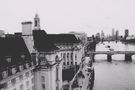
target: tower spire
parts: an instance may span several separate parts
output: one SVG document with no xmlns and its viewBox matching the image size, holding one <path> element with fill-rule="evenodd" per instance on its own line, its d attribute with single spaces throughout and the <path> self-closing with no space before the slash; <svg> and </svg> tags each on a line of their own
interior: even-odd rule
<svg viewBox="0 0 135 90">
<path fill-rule="evenodd" d="M 34 30 L 40 30 L 40 19 L 38 15 L 39 14 L 35 14 L 34 23 Z"/>
</svg>

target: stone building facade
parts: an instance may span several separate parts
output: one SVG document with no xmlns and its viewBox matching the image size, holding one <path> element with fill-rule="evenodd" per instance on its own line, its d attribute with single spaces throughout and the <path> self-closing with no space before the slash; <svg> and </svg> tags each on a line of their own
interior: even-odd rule
<svg viewBox="0 0 135 90">
<path fill-rule="evenodd" d="M 22 34 L 16 35 L 9 35 L 5 37 L 0 37 L 0 42 L 2 43 L 0 46 L 0 58 L 2 63 L 0 65 L 0 90 L 62 90 L 63 81 L 62 80 L 62 70 L 71 66 L 75 65 L 79 65 L 84 54 L 84 48 L 83 44 L 81 44 L 79 39 L 74 36 L 76 35 L 70 34 L 48 34 L 43 30 L 40 29 L 40 19 L 37 13 L 34 19 L 34 27 L 32 26 L 32 22 L 30 21 L 26 22 L 22 22 Z"/>
</svg>

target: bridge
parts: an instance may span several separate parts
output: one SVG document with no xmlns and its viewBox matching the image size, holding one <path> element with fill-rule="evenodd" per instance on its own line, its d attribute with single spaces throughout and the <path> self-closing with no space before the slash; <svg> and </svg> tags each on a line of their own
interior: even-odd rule
<svg viewBox="0 0 135 90">
<path fill-rule="evenodd" d="M 125 61 L 132 61 L 132 55 L 135 55 L 135 51 L 91 51 L 87 52 L 87 55 L 91 55 L 91 56 L 94 62 L 95 60 L 94 59 L 95 55 L 100 54 L 106 54 L 107 55 L 107 59 L 108 61 L 112 61 L 112 55 L 117 54 L 125 54 Z"/>
</svg>

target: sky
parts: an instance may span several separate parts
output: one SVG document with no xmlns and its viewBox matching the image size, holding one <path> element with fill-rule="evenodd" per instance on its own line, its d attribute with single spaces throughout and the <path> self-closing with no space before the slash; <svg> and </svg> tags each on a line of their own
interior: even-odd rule
<svg viewBox="0 0 135 90">
<path fill-rule="evenodd" d="M 135 4 L 135 0 L 0 0 L 0 30 L 4 30 L 7 34 L 8 33 L 20 32 L 22 27 L 21 26 L 21 22 L 26 21 L 33 21 L 33 18 L 37 12 L 40 18 L 41 28 L 45 30 L 48 33 L 66 33 L 72 31 L 80 32 L 84 32 L 88 34 L 88 36 L 96 33 L 101 31 L 102 30 L 107 34 L 111 34 L 112 27 L 113 28 L 120 31 L 119 32 L 120 34 L 124 34 L 124 29 L 129 29 L 130 33 L 135 35 Z"/>
</svg>

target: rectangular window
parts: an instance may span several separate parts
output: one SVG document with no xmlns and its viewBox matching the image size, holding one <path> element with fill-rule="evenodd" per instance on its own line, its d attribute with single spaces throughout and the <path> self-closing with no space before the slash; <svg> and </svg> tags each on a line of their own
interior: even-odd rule
<svg viewBox="0 0 135 90">
<path fill-rule="evenodd" d="M 41 76 L 41 81 L 44 82 L 45 82 L 45 77 L 43 76 Z"/>
<path fill-rule="evenodd" d="M 34 83 L 34 77 L 32 77 L 31 82 L 33 85 Z"/>
<path fill-rule="evenodd" d="M 64 61 L 66 61 L 66 54 L 64 52 L 63 57 Z"/>
<path fill-rule="evenodd" d="M 58 80 L 58 68 L 56 68 L 56 80 Z"/>
<path fill-rule="evenodd" d="M 75 60 L 77 60 L 77 54 L 75 54 Z"/>
<path fill-rule="evenodd" d="M 71 61 L 73 61 L 73 53 L 71 53 Z"/>
<path fill-rule="evenodd" d="M 28 88 L 29 84 L 29 81 L 26 81 L 26 85 Z"/>
<path fill-rule="evenodd" d="M 32 86 L 32 90 L 34 90 L 34 86 Z"/>
<path fill-rule="evenodd" d="M 67 53 L 67 60 L 69 60 L 69 53 Z"/>
<path fill-rule="evenodd" d="M 65 65 L 65 62 L 63 62 L 63 65 Z"/>
<path fill-rule="evenodd" d="M 42 86 L 43 90 L 45 90 L 45 84 L 42 84 Z"/>
<path fill-rule="evenodd" d="M 23 84 L 20 85 L 20 90 L 23 90 Z"/>
<path fill-rule="evenodd" d="M 67 62 L 67 65 L 69 65 L 69 62 Z"/>
<path fill-rule="evenodd" d="M 73 62 L 71 62 L 71 65 L 73 65 Z"/>
<path fill-rule="evenodd" d="M 61 58 L 63 54 L 61 52 Z"/>
</svg>

